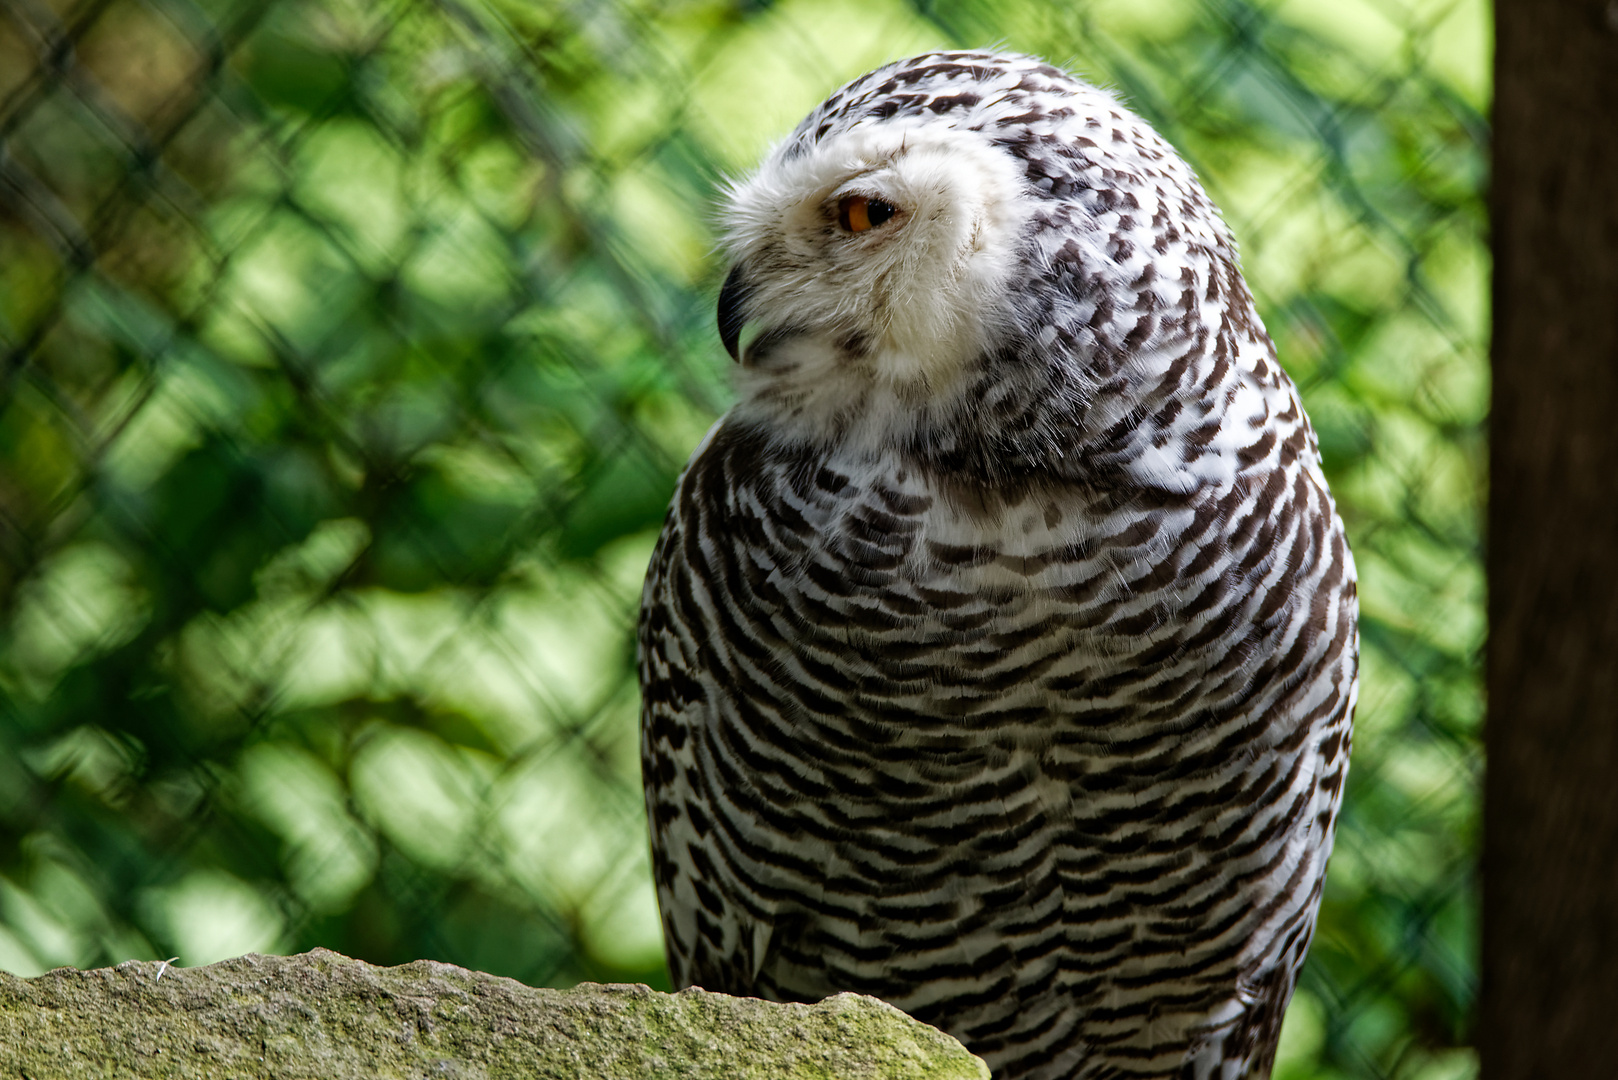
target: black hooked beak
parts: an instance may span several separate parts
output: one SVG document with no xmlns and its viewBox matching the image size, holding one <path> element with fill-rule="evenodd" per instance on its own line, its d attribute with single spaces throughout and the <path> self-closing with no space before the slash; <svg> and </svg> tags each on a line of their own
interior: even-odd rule
<svg viewBox="0 0 1618 1080">
<path fill-rule="evenodd" d="M 739 350 L 740 339 L 746 320 L 746 304 L 752 293 L 752 288 L 744 273 L 742 264 L 738 263 L 729 273 L 718 298 L 717 315 L 718 328 L 723 345 L 734 361 L 740 362 L 741 358 Z"/>
</svg>

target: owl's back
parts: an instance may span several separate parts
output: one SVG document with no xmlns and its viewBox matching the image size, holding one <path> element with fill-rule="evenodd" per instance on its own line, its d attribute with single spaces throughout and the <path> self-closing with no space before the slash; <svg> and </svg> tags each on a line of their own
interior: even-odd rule
<svg viewBox="0 0 1618 1080">
<path fill-rule="evenodd" d="M 672 973 L 677 984 L 792 1001 L 848 990 L 875 994 L 958 1036 L 1003 1077 L 1235 1076 L 1264 1071 L 1311 932 L 1346 766 L 1357 662 L 1353 567 L 1306 428 L 1294 406 L 1294 423 L 1252 433 L 1252 452 L 1230 482 L 1169 491 L 1109 464 L 988 484 L 917 454 L 787 445 L 733 416 L 719 424 L 685 473 L 648 578 L 642 614 L 643 750 L 657 879 Z M 1263 388 L 1280 414 L 1296 398 L 1276 368 Z"/>
</svg>

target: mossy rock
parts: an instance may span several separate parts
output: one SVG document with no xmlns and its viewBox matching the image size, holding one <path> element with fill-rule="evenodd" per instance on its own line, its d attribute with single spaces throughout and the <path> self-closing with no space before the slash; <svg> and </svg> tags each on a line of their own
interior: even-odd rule
<svg viewBox="0 0 1618 1080">
<path fill-rule="evenodd" d="M 250 955 L 191 970 L 136 960 L 88 972 L 65 967 L 27 981 L 0 972 L 0 1076 L 37 1078 L 261 1078 L 325 1080 L 413 1078 L 735 1078 L 745 1080 L 988 1080 L 988 1068 L 953 1039 L 874 998 L 844 993 L 812 1005 L 778 1004 L 696 990 L 664 995 L 641 985 L 584 985 L 564 991 L 531 988 L 511 980 L 428 960 L 382 969 L 321 948 L 293 957 Z"/>
</svg>

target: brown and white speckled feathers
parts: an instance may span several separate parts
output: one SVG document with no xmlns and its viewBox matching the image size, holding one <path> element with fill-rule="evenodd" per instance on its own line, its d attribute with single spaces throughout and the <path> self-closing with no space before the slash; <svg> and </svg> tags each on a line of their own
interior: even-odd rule
<svg viewBox="0 0 1618 1080">
<path fill-rule="evenodd" d="M 1311 934 L 1347 764 L 1357 667 L 1355 574 L 1307 420 L 1254 309 L 1225 226 L 1178 155 L 1110 96 L 1030 57 L 939 52 L 884 67 L 835 93 L 729 195 L 727 247 L 736 264 L 721 301 L 722 333 L 741 358 L 740 400 L 696 451 L 681 483 L 647 578 L 640 629 L 644 776 L 668 955 L 675 983 L 780 999 L 812 999 L 847 989 L 875 994 L 958 1036 L 1002 1078 L 1264 1077 Z M 871 228 L 850 228 L 849 199 L 883 208 Z"/>
</svg>

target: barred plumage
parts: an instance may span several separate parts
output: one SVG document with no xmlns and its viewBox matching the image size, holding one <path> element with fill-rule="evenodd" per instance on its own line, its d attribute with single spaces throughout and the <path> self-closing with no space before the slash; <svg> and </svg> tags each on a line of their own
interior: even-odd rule
<svg viewBox="0 0 1618 1080">
<path fill-rule="evenodd" d="M 958 1036 L 1002 1078 L 1267 1076 L 1283 1013 L 1311 935 L 1345 772 L 1357 669 L 1354 570 L 1307 421 L 1254 308 L 1224 224 L 1179 156 L 1110 96 L 1030 57 L 939 52 L 891 64 L 835 92 L 730 196 L 728 248 L 737 265 L 721 298 L 721 336 L 741 359 L 739 401 L 692 456 L 646 579 L 640 634 L 644 772 L 669 963 L 677 984 L 782 999 L 813 999 L 845 989 L 873 993 Z"/>
</svg>

